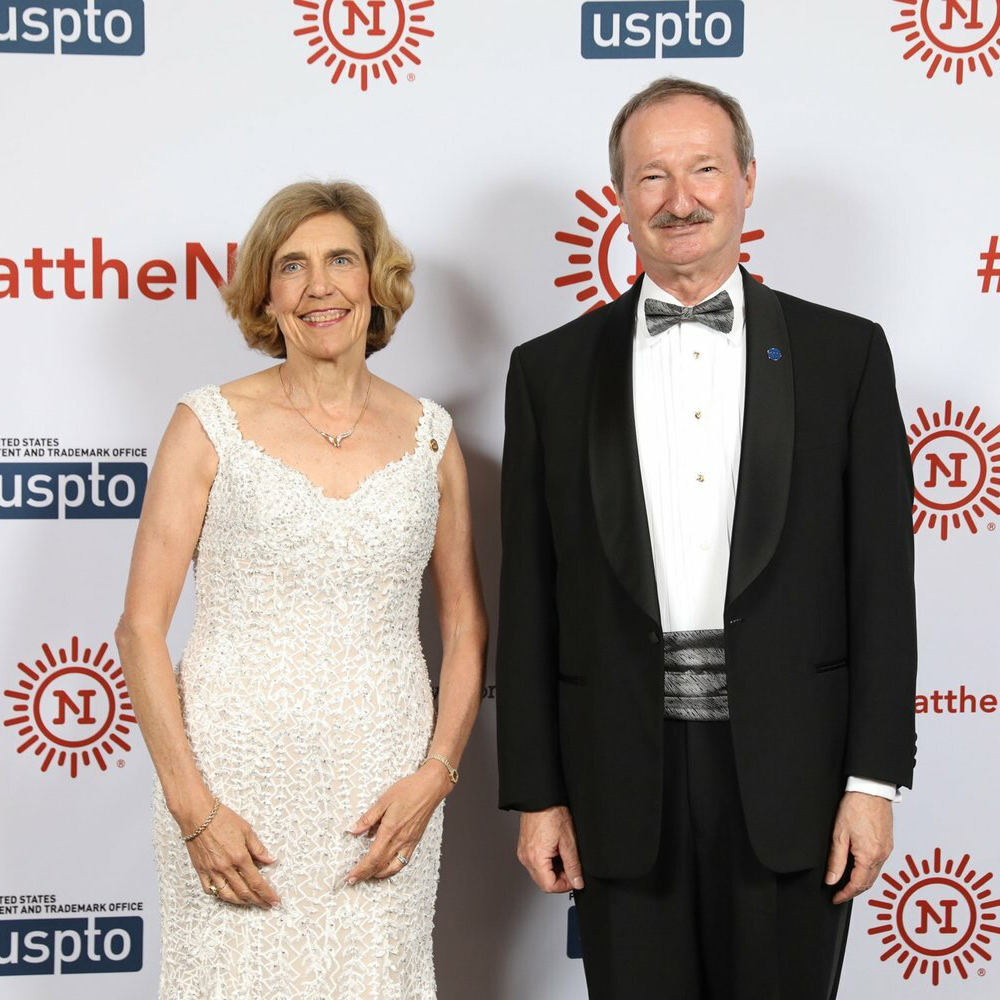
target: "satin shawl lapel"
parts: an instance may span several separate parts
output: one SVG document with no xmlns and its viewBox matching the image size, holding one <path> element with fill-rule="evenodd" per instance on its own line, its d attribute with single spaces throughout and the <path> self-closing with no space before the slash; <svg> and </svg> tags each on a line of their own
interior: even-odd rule
<svg viewBox="0 0 1000 1000">
<path fill-rule="evenodd" d="M 746 309 L 746 382 L 741 454 L 727 586 L 726 608 L 746 590 L 772 559 L 783 529 L 790 485 L 794 435 L 794 394 L 792 358 L 784 315 L 778 298 L 773 291 L 755 280 L 742 268 Z M 772 360 L 767 353 L 774 347 L 780 352 L 779 360 Z"/>
<path fill-rule="evenodd" d="M 588 428 L 590 485 L 601 543 L 612 568 L 631 598 L 654 622 L 659 623 L 659 607 L 639 461 L 634 418 L 632 366 L 634 325 L 641 285 L 639 278 L 631 290 L 610 305 L 597 349 Z"/>
</svg>

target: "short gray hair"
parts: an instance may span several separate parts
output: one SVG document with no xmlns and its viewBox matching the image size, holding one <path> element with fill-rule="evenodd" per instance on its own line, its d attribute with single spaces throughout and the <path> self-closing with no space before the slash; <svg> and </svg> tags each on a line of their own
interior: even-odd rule
<svg viewBox="0 0 1000 1000">
<path fill-rule="evenodd" d="M 715 87 L 679 77 L 665 77 L 655 81 L 631 98 L 620 110 L 613 123 L 609 138 L 609 158 L 612 177 L 616 189 L 621 192 L 624 178 L 624 162 L 621 147 L 621 138 L 624 127 L 630 117 L 642 108 L 680 96 L 688 95 L 701 97 L 722 108 L 733 123 L 735 138 L 735 151 L 741 170 L 745 173 L 754 157 L 754 147 L 752 133 L 740 103 L 734 98 Z"/>
</svg>

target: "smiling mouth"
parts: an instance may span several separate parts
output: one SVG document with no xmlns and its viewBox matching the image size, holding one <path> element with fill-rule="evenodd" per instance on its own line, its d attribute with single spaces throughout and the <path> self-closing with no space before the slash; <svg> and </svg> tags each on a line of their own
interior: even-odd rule
<svg viewBox="0 0 1000 1000">
<path fill-rule="evenodd" d="M 318 328 L 331 326 L 338 323 L 347 316 L 350 310 L 346 309 L 329 309 L 327 310 L 316 310 L 299 316 L 300 320 L 309 326 Z"/>
</svg>

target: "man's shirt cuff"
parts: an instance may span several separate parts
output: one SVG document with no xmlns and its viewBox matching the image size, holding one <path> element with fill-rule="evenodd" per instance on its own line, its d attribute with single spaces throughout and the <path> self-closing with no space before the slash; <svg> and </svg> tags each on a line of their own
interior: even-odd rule
<svg viewBox="0 0 1000 1000">
<path fill-rule="evenodd" d="M 885 798 L 894 802 L 901 802 L 901 793 L 895 784 L 869 779 L 851 776 L 847 780 L 845 792 L 860 792 Z"/>
</svg>

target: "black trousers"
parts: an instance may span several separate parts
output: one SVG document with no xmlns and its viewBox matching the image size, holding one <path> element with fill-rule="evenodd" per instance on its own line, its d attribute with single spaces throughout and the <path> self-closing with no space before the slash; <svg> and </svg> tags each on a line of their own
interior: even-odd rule
<svg viewBox="0 0 1000 1000">
<path fill-rule="evenodd" d="M 585 889 L 576 893 L 584 962 L 590 1000 L 832 1000 L 836 995 L 846 942 L 851 902 L 835 906 L 830 902 L 837 887 L 824 886 L 825 867 L 789 874 L 775 874 L 758 862 L 749 841 L 739 796 L 729 723 L 664 721 L 664 800 L 660 852 L 653 870 L 640 880 L 601 880 L 584 871 Z"/>
</svg>

